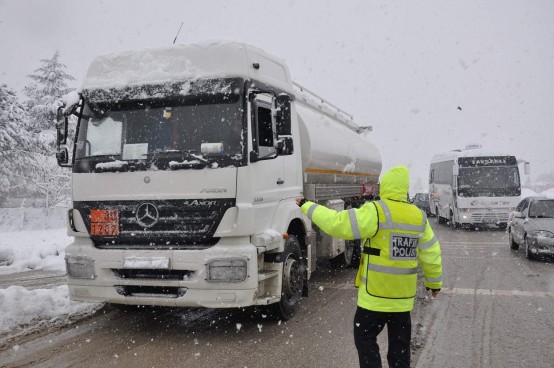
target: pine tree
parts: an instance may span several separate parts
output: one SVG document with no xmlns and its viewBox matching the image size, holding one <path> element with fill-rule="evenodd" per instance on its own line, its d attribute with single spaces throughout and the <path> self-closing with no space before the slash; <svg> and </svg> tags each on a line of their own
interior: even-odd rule
<svg viewBox="0 0 554 368">
<path fill-rule="evenodd" d="M 24 88 L 24 93 L 29 99 L 26 103 L 32 119 L 32 129 L 36 132 L 53 129 L 56 111 L 55 104 L 57 100 L 75 89 L 68 87 L 67 82 L 76 79 L 65 72 L 66 65 L 59 61 L 60 55 L 57 50 L 51 59 L 42 59 L 43 66 L 35 70 L 33 74 L 27 76 L 33 81 L 30 85 Z"/>
<path fill-rule="evenodd" d="M 0 202 L 4 201 L 11 190 L 18 188 L 24 191 L 27 187 L 29 183 L 25 180 L 25 175 L 26 169 L 33 165 L 35 161 L 33 158 L 37 149 L 37 140 L 32 134 L 27 131 L 27 125 L 29 118 L 26 108 L 19 101 L 14 91 L 5 85 L 0 85 Z"/>
</svg>

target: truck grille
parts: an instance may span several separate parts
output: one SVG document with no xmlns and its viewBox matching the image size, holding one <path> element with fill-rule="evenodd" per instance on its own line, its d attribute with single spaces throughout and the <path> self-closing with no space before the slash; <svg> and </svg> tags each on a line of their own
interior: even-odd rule
<svg viewBox="0 0 554 368">
<path fill-rule="evenodd" d="M 172 287 L 148 286 L 115 286 L 116 292 L 120 295 L 128 297 L 156 298 L 177 298 L 181 297 L 185 295 L 187 290 L 186 288 Z"/>
<path fill-rule="evenodd" d="M 167 280 L 188 281 L 195 278 L 195 272 L 187 270 L 175 270 L 153 269 L 112 269 L 112 270 L 117 278 L 125 279 L 144 280 Z"/>
<path fill-rule="evenodd" d="M 202 249 L 216 244 L 219 239 L 212 237 L 226 210 L 235 205 L 235 199 L 189 199 L 187 200 L 146 201 L 109 201 L 87 202 L 74 202 L 74 208 L 79 211 L 90 234 L 91 228 L 91 210 L 110 210 L 117 209 L 119 216 L 119 236 L 91 236 L 96 247 L 107 249 Z M 146 207 L 155 215 L 141 220 L 140 211 Z"/>
</svg>

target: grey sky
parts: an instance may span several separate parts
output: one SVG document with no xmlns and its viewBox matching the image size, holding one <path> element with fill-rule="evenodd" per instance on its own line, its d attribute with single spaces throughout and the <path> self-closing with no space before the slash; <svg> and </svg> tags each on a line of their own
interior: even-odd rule
<svg viewBox="0 0 554 368">
<path fill-rule="evenodd" d="M 512 153 L 531 162 L 533 177 L 554 171 L 554 47 L 554 1 L 474 0 L 334 1 L 256 1 L 159 0 L 155 1 L 0 0 L 0 81 L 20 92 L 29 81 L 26 76 L 40 66 L 40 59 L 51 57 L 57 49 L 78 87 L 88 65 L 95 55 L 129 49 L 171 45 L 180 24 L 184 23 L 177 43 L 186 43 L 226 39 L 246 42 L 262 48 L 286 60 L 294 80 L 315 91 L 352 114 L 359 123 L 374 125 L 373 137 L 382 154 L 385 168 L 398 164 L 410 166 L 414 183 L 419 178 L 425 186 L 430 159 L 434 153 L 462 147 L 470 143 L 481 143 L 483 147 Z"/>
</svg>

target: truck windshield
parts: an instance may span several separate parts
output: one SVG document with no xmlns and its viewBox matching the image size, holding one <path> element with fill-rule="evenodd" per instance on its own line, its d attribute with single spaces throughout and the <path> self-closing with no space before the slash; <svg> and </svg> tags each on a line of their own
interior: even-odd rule
<svg viewBox="0 0 554 368">
<path fill-rule="evenodd" d="M 482 167 L 460 168 L 458 178 L 458 193 L 460 197 L 488 197 L 511 196 L 518 196 L 521 194 L 520 187 L 520 181 L 518 168 L 514 166 L 496 167 Z"/>
<path fill-rule="evenodd" d="M 107 156 L 120 160 L 139 160 L 151 157 L 185 153 L 201 157 L 219 156 L 232 157 L 242 156 L 243 149 L 242 140 L 242 130 L 243 110 L 240 97 L 231 98 L 227 95 L 220 98 L 213 96 L 207 99 L 189 98 L 164 99 L 144 101 L 130 101 L 114 103 L 90 103 L 86 101 L 79 124 L 79 132 L 76 144 L 76 159 Z"/>
</svg>

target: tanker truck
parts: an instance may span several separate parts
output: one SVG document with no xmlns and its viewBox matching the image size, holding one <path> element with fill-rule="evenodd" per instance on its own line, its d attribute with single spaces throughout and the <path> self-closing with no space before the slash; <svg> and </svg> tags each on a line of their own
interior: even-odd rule
<svg viewBox="0 0 554 368">
<path fill-rule="evenodd" d="M 288 319 L 294 315 L 301 297 L 308 295 L 308 282 L 319 260 L 332 259 L 350 263 L 360 251 L 360 243 L 331 238 L 321 232 L 301 212 L 294 199 L 301 196 L 338 210 L 356 206 L 374 196 L 381 168 L 380 154 L 368 137 L 368 128 L 355 123 L 352 117 L 309 90 L 292 82 L 288 68 L 282 60 L 250 45 L 227 42 L 121 52 L 97 57 L 91 64 L 79 91 L 67 96 L 58 110 L 57 126 L 58 164 L 72 169 L 72 200 L 68 215 L 68 233 L 74 240 L 66 249 L 67 281 L 71 300 L 132 305 L 221 308 L 263 306 L 279 318 Z M 71 113 L 78 116 L 75 136 L 68 140 L 68 118 Z"/>
</svg>

